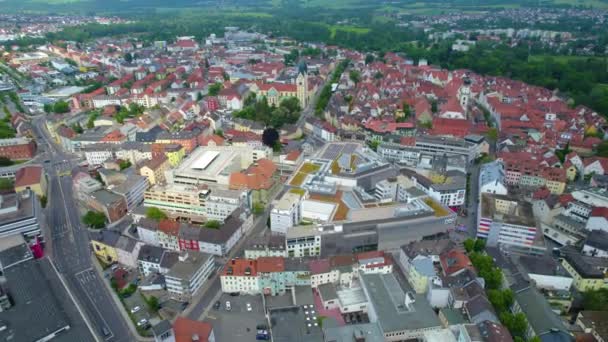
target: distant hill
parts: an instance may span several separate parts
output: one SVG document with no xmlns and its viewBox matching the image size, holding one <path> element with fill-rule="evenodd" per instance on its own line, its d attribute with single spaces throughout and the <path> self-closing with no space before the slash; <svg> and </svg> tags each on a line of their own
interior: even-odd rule
<svg viewBox="0 0 608 342">
<path fill-rule="evenodd" d="M 169 1 L 165 0 L 0 0 L 0 9 L 5 9 L 12 12 L 18 11 L 44 13 L 64 13 L 99 14 L 138 11 L 154 11 L 158 9 L 203 8 L 208 7 L 219 8 L 223 7 L 240 8 L 245 7 L 253 9 L 262 10 L 280 7 L 288 8 L 303 7 L 321 7 L 334 10 L 341 9 L 371 8 L 414 9 L 435 8 L 443 10 L 456 9 L 464 10 L 478 8 L 486 9 L 527 7 L 534 6 L 586 6 L 598 8 L 608 8 L 608 0 L 173 0 Z"/>
</svg>

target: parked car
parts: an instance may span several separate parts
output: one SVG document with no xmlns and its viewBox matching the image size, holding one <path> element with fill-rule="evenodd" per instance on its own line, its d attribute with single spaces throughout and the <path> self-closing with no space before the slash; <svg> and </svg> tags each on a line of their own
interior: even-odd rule
<svg viewBox="0 0 608 342">
<path fill-rule="evenodd" d="M 225 307 L 227 311 L 231 311 L 231 305 L 230 301 L 226 301 L 225 306 Z"/>
<path fill-rule="evenodd" d="M 111 334 L 108 328 L 104 326 L 103 326 L 101 330 L 104 337 L 109 336 Z"/>
<path fill-rule="evenodd" d="M 250 303 L 246 303 L 246 307 L 248 312 L 252 311 L 252 307 Z"/>
<path fill-rule="evenodd" d="M 138 323 L 137 321 L 137 326 L 141 327 L 146 325 L 147 323 L 148 325 L 148 320 L 144 318 L 145 319 L 141 319 Z"/>
<path fill-rule="evenodd" d="M 215 310 L 219 310 L 221 306 L 221 302 L 220 301 L 216 301 L 213 306 Z"/>
<path fill-rule="evenodd" d="M 139 306 L 135 306 L 135 307 L 131 309 L 131 313 L 133 313 L 133 314 L 141 310 L 141 307 Z"/>
<path fill-rule="evenodd" d="M 230 296 L 238 296 L 241 294 L 238 292 L 234 292 L 230 293 Z"/>
</svg>

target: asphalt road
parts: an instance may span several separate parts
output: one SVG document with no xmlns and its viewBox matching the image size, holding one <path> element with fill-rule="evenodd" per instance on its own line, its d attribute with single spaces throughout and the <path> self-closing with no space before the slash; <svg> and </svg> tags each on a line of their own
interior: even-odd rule
<svg viewBox="0 0 608 342">
<path fill-rule="evenodd" d="M 44 127 L 44 122 L 37 118 L 34 122 L 34 129 L 37 140 L 47 144 L 46 158 L 51 162 L 43 164 L 48 176 L 48 206 L 46 214 L 48 226 L 47 244 L 50 255 L 59 271 L 66 281 L 70 292 L 74 295 L 80 307 L 84 312 L 100 340 L 117 342 L 121 341 L 128 342 L 135 340 L 107 289 L 92 267 L 90 253 L 88 230 L 80 222 L 78 206 L 74 199 L 71 176 L 61 174 L 71 171 L 75 164 L 73 158 L 55 145 L 47 135 Z M 102 328 L 108 329 L 110 335 L 102 336 Z"/>
<path fill-rule="evenodd" d="M 475 163 L 469 168 L 470 176 L 470 185 L 468 194 L 469 198 L 467 208 L 467 215 L 464 217 L 459 217 L 459 223 L 464 224 L 467 228 L 467 233 L 470 238 L 475 238 L 477 233 L 477 228 L 478 202 L 480 197 L 479 190 L 479 177 L 480 165 Z"/>
</svg>

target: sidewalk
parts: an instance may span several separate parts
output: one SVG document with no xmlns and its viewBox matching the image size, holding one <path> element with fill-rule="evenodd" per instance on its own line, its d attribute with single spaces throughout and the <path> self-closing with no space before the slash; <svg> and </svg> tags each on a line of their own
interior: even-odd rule
<svg viewBox="0 0 608 342">
<path fill-rule="evenodd" d="M 115 292 L 111 287 L 108 281 L 104 278 L 103 271 L 101 267 L 93 254 L 91 254 L 91 262 L 93 266 L 105 287 L 107 288 L 111 296 L 119 310 L 131 332 L 137 339 L 137 341 L 144 342 L 154 342 L 154 337 L 144 337 L 140 336 L 135 327 L 130 317 L 126 311 L 123 304 L 120 300 Z"/>
</svg>

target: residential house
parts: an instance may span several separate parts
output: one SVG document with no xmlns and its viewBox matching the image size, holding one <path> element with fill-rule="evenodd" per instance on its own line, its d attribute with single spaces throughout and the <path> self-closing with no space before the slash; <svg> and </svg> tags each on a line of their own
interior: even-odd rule
<svg viewBox="0 0 608 342">
<path fill-rule="evenodd" d="M 141 166 L 139 173 L 143 176 L 147 178 L 150 185 L 156 185 L 154 184 L 164 183 L 165 179 L 165 171 L 169 169 L 170 164 L 168 158 L 164 156 L 160 156 L 147 161 Z"/>
<path fill-rule="evenodd" d="M 14 181 L 15 192 L 21 192 L 26 189 L 32 190 L 36 195 L 40 196 L 46 196 L 47 184 L 46 175 L 43 168 L 39 166 L 24 166 L 18 170 L 15 174 L 15 183 Z"/>
</svg>

